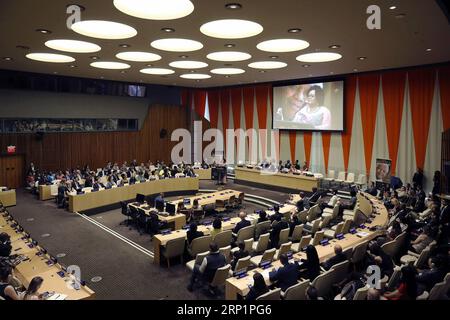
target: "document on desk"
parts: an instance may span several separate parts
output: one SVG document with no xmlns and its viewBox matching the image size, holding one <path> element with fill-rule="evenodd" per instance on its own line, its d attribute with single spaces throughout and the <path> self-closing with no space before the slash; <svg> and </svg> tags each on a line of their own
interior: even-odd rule
<svg viewBox="0 0 450 320">
<path fill-rule="evenodd" d="M 48 298 L 45 300 L 65 300 L 67 297 L 67 295 L 58 293 L 55 293 Z"/>
<path fill-rule="evenodd" d="M 369 233 L 365 232 L 359 232 L 355 234 L 360 237 L 365 237 L 369 235 Z"/>
</svg>

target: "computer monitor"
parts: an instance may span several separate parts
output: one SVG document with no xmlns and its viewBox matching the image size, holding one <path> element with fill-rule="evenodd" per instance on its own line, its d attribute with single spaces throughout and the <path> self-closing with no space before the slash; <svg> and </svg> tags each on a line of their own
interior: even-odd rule
<svg viewBox="0 0 450 320">
<path fill-rule="evenodd" d="M 166 212 L 170 214 L 171 215 L 175 215 L 176 211 L 176 206 L 174 204 L 170 203 L 166 203 Z"/>
<path fill-rule="evenodd" d="M 155 202 L 155 207 L 158 211 L 159 212 L 163 212 L 164 210 L 164 202 L 160 201 L 156 201 L 158 202 Z"/>
<path fill-rule="evenodd" d="M 141 194 L 137 194 L 136 197 L 136 202 L 143 203 L 144 203 L 146 198 L 145 195 Z"/>
</svg>

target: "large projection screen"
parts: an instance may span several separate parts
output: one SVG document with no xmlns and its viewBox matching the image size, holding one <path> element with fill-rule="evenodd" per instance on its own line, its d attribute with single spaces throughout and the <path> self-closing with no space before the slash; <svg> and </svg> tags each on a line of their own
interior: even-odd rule
<svg viewBox="0 0 450 320">
<path fill-rule="evenodd" d="M 273 87 L 274 104 L 273 111 L 273 129 L 309 130 L 312 131 L 344 131 L 344 81 L 335 81 L 331 82 L 322 82 L 287 86 Z"/>
</svg>

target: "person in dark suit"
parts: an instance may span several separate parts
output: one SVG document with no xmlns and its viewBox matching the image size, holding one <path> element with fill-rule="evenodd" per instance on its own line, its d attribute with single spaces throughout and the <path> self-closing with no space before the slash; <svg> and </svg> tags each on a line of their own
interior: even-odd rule
<svg viewBox="0 0 450 320">
<path fill-rule="evenodd" d="M 272 248 L 277 248 L 279 247 L 280 231 L 289 227 L 288 223 L 282 220 L 281 215 L 277 216 L 275 221 L 273 224 L 272 229 L 270 233 L 270 244 Z"/>
<path fill-rule="evenodd" d="M 0 257 L 4 257 L 6 258 L 10 256 L 11 254 L 12 248 L 11 244 L 10 237 L 7 233 L 0 233 Z"/>
<path fill-rule="evenodd" d="M 257 223 L 261 223 L 262 222 L 268 221 L 267 214 L 264 210 L 261 210 L 259 213 L 259 217 L 257 221 Z"/>
<path fill-rule="evenodd" d="M 269 292 L 269 290 L 265 282 L 263 275 L 257 272 L 253 274 L 253 279 L 254 283 L 250 290 L 245 299 L 249 301 L 251 301 L 255 300 L 262 295 L 268 292 Z"/>
<path fill-rule="evenodd" d="M 312 190 L 313 193 L 312 194 L 309 198 L 309 202 L 315 204 L 317 202 L 321 195 L 317 188 L 314 187 Z"/>
<path fill-rule="evenodd" d="M 414 174 L 412 179 L 413 185 L 415 188 L 419 186 L 422 187 L 423 185 L 423 181 L 424 177 L 423 172 L 421 168 L 417 168 L 417 170 Z"/>
<path fill-rule="evenodd" d="M 332 269 L 330 268 L 337 264 L 347 260 L 347 258 L 342 252 L 342 247 L 339 245 L 335 245 L 334 248 L 335 256 L 332 257 L 325 261 L 323 264 L 324 269 L 327 270 Z"/>
<path fill-rule="evenodd" d="M 196 280 L 201 277 L 205 282 L 211 283 L 214 277 L 217 270 L 218 269 L 226 265 L 226 259 L 224 255 L 220 253 L 217 243 L 211 242 L 209 248 L 210 246 L 210 253 L 203 260 L 202 265 L 195 265 L 188 287 L 187 287 L 189 291 L 193 291 L 193 287 Z M 210 292 L 215 294 L 214 289 L 210 287 Z"/>
<path fill-rule="evenodd" d="M 269 274 L 269 279 L 270 277 L 271 282 L 276 282 L 277 287 L 278 287 L 284 292 L 290 287 L 296 284 L 299 277 L 299 273 L 298 266 L 295 264 L 289 263 L 288 257 L 285 253 L 280 256 L 280 261 L 282 265 L 278 270 L 273 269 Z"/>
<path fill-rule="evenodd" d="M 300 260 L 301 264 L 300 268 L 301 270 L 301 276 L 308 279 L 312 282 L 320 273 L 320 265 L 317 251 L 315 247 L 311 245 L 308 245 L 306 249 L 306 253 L 307 259 L 302 259 Z"/>
<path fill-rule="evenodd" d="M 376 185 L 373 181 L 370 183 L 370 187 L 365 191 L 369 194 L 373 196 L 376 196 L 378 192 L 377 187 L 376 189 Z"/>
<path fill-rule="evenodd" d="M 240 229 L 247 227 L 251 225 L 250 221 L 246 220 L 246 213 L 242 211 L 239 214 L 239 219 L 240 217 L 241 221 L 237 223 L 233 230 L 233 233 L 236 234 L 237 234 Z"/>
<path fill-rule="evenodd" d="M 351 190 L 350 193 L 351 198 L 349 202 L 343 203 L 342 204 L 341 200 L 338 201 L 339 207 L 339 215 L 343 215 L 344 210 L 354 210 L 355 207 L 357 203 L 357 198 L 356 196 L 357 194 L 355 190 Z"/>
<path fill-rule="evenodd" d="M 161 203 L 161 201 L 164 205 L 164 193 L 160 193 L 155 199 L 155 205 L 156 207 L 156 203 Z"/>
<path fill-rule="evenodd" d="M 249 256 L 249 252 L 245 250 L 245 242 L 242 241 L 238 243 L 238 246 L 239 250 L 234 252 L 233 255 L 233 259 L 231 263 L 231 269 L 234 270 L 239 259 Z M 236 269 L 235 271 L 237 271 Z"/>
<path fill-rule="evenodd" d="M 418 283 L 420 287 L 429 292 L 433 288 L 436 283 L 441 282 L 444 278 L 446 274 L 445 262 L 446 257 L 442 255 L 437 255 L 428 259 L 428 264 L 430 269 L 424 269 L 418 274 L 416 278 Z"/>
<path fill-rule="evenodd" d="M 198 238 L 204 236 L 204 233 L 200 231 L 197 231 L 197 224 L 194 222 L 193 221 L 190 225 L 189 229 L 187 232 L 187 242 L 189 246 L 195 238 Z"/>
<path fill-rule="evenodd" d="M 382 250 L 380 245 L 375 241 L 369 244 L 369 256 L 368 263 L 371 264 L 376 264 L 379 265 L 382 275 L 383 276 L 387 275 L 389 277 L 392 275 L 394 267 L 393 259 Z M 376 256 L 381 258 L 381 262 L 382 263 L 378 264 L 375 261 Z"/>
<path fill-rule="evenodd" d="M 276 221 L 278 217 L 282 218 L 283 216 L 279 211 L 279 206 L 277 205 L 275 205 L 273 210 L 274 212 L 275 213 L 271 216 L 270 217 L 270 221 L 272 222 Z"/>
</svg>

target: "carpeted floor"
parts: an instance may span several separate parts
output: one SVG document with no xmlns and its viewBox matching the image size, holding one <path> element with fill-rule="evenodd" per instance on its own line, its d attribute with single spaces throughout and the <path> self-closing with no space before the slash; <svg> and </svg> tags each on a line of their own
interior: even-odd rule
<svg viewBox="0 0 450 320">
<path fill-rule="evenodd" d="M 96 292 L 95 299 L 130 299 L 134 300 L 149 299 L 171 299 L 176 300 L 211 299 L 200 290 L 190 293 L 185 289 L 188 283 L 190 274 L 184 265 L 174 261 L 170 269 L 154 265 L 150 256 L 111 234 L 79 215 L 57 208 L 52 200 L 43 202 L 38 200 L 28 192 L 17 190 L 17 206 L 8 209 L 27 232 L 53 255 L 66 254 L 57 260 L 64 265 L 78 265 L 81 269 L 82 279 L 86 281 L 88 286 Z M 120 224 L 124 221 L 124 217 L 118 209 L 90 216 L 96 221 L 109 228 L 146 249 L 153 251 L 153 246 L 149 235 L 140 235 L 137 230 Z M 253 188 L 236 184 L 231 181 L 225 187 L 283 202 L 287 199 L 288 195 L 272 191 Z M 201 181 L 200 189 L 218 189 L 214 183 Z M 262 207 L 249 203 L 245 203 L 245 211 L 251 212 Z M 96 282 L 90 281 L 95 277 L 101 277 L 102 281 Z M 236 211 L 229 215 L 237 215 Z"/>
</svg>

